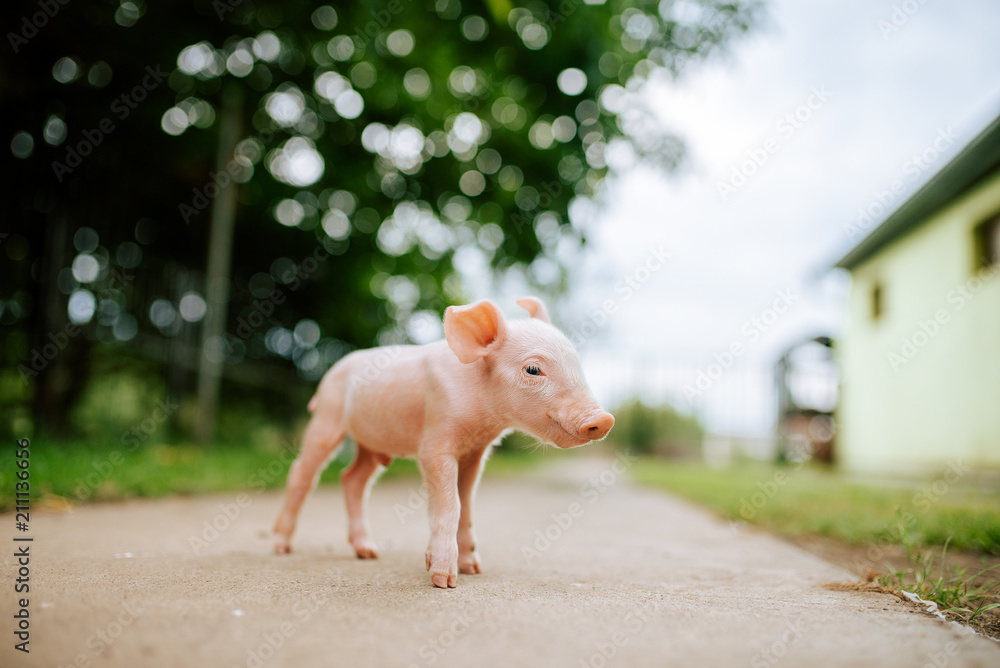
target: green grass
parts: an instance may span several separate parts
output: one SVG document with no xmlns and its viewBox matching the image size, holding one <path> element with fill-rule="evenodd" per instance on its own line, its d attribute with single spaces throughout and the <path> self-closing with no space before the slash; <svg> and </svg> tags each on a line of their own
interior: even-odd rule
<svg viewBox="0 0 1000 668">
<path fill-rule="evenodd" d="M 993 566 L 975 571 L 953 564 L 947 564 L 947 545 L 941 548 L 940 554 L 916 549 L 904 540 L 910 567 L 900 570 L 895 570 L 880 577 L 878 582 L 890 588 L 912 592 L 924 599 L 936 602 L 944 612 L 955 613 L 963 621 L 973 623 L 982 615 L 1000 607 L 1000 583 L 995 579 L 997 567 Z"/>
<path fill-rule="evenodd" d="M 56 496 L 78 502 L 161 496 L 169 494 L 190 494 L 279 487 L 283 484 L 294 454 L 274 448 L 241 447 L 226 445 L 203 449 L 192 445 L 155 444 L 142 446 L 131 452 L 124 446 L 114 447 L 83 443 L 43 443 L 35 440 L 31 445 L 30 469 L 33 495 Z M 13 467 L 3 467 L 0 477 L 0 488 L 9 489 L 13 483 Z M 342 466 L 335 461 L 324 474 L 324 479 L 334 479 Z M 4 494 L 0 502 L 10 508 L 10 494 Z"/>
<path fill-rule="evenodd" d="M 207 448 L 186 444 L 146 443 L 130 452 L 128 446 L 87 443 L 47 442 L 35 439 L 30 448 L 30 469 L 31 495 L 34 499 L 45 498 L 58 502 L 57 497 L 77 503 L 133 498 L 282 488 L 297 451 L 276 446 L 222 444 Z M 502 475 L 538 465 L 542 458 L 512 447 L 504 447 L 486 464 L 489 475 Z M 0 467 L 0 512 L 13 509 L 15 476 L 14 451 L 5 447 L 0 450 L 0 458 L 8 464 Z M 419 472 L 414 460 L 396 459 L 382 477 L 418 476 Z M 336 484 L 346 463 L 343 451 L 322 474 L 320 484 Z"/>
<path fill-rule="evenodd" d="M 729 519 L 755 524 L 784 535 L 822 535 L 858 545 L 877 544 L 900 544 L 904 534 L 915 548 L 950 544 L 952 548 L 995 555 L 1000 554 L 1000 490 L 982 491 L 960 480 L 941 494 L 942 486 L 933 487 L 934 478 L 908 486 L 877 486 L 848 481 L 836 473 L 806 465 L 778 467 L 764 464 L 744 464 L 722 469 L 712 469 L 703 464 L 645 459 L 632 470 L 640 482 L 666 489 L 712 509 Z M 900 532 L 900 520 L 905 531 Z"/>
<path fill-rule="evenodd" d="M 878 578 L 879 584 L 893 590 L 911 592 L 923 599 L 937 603 L 942 612 L 950 618 L 972 626 L 981 632 L 995 638 L 1000 638 L 1000 582 L 997 578 L 1000 564 L 974 570 L 948 561 L 948 542 L 939 550 L 921 550 L 913 542 L 906 529 L 900 524 L 898 528 L 909 566 L 902 569 L 893 569 Z M 902 521 L 902 512 L 897 512 L 897 523 Z"/>
</svg>

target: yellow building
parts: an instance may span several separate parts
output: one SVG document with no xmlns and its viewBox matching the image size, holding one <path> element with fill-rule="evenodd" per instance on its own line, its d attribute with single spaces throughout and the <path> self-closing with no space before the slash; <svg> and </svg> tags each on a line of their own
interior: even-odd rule
<svg viewBox="0 0 1000 668">
<path fill-rule="evenodd" d="M 841 403 L 838 409 L 837 459 L 845 469 L 862 471 L 941 472 L 952 463 L 975 468 L 1000 468 L 1000 117 L 908 199 L 895 209 L 835 266 L 849 270 L 852 277 L 848 329 L 838 344 L 842 381 Z M 898 181 L 859 211 L 856 225 L 848 232 L 859 232 L 873 216 L 903 188 Z"/>
</svg>

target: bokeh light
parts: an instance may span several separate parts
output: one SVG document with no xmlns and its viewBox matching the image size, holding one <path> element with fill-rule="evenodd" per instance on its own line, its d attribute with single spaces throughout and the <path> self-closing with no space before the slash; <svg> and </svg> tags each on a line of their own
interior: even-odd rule
<svg viewBox="0 0 1000 668">
<path fill-rule="evenodd" d="M 343 211 L 334 208 L 329 210 L 323 215 L 322 222 L 322 227 L 328 236 L 335 240 L 341 240 L 346 238 L 350 235 L 351 227 L 350 221 L 348 217 Z"/>
<path fill-rule="evenodd" d="M 79 228 L 75 233 L 73 239 L 73 244 L 77 251 L 84 252 L 92 252 L 99 246 L 99 235 L 94 229 L 85 226 Z"/>
<path fill-rule="evenodd" d="M 97 280 L 100 273 L 100 266 L 96 258 L 92 255 L 88 253 L 80 253 L 74 259 L 72 265 L 72 272 L 74 279 L 80 283 L 89 283 Z"/>
<path fill-rule="evenodd" d="M 77 79 L 80 75 L 80 67 L 76 60 L 71 57 L 62 57 L 55 62 L 52 69 L 52 75 L 55 80 L 60 83 L 67 84 Z"/>
<path fill-rule="evenodd" d="M 292 84 L 284 84 L 276 92 L 265 97 L 264 102 L 265 109 L 274 122 L 283 127 L 292 127 L 300 120 L 305 109 L 305 99 L 301 91 Z"/>
<path fill-rule="evenodd" d="M 336 10 L 332 7 L 328 5 L 324 5 L 314 10 L 311 16 L 311 20 L 313 24 L 318 30 L 329 31 L 334 29 L 338 22 L 338 16 Z"/>
<path fill-rule="evenodd" d="M 463 19 L 461 26 L 463 36 L 470 41 L 481 41 L 486 37 L 489 31 L 487 22 L 483 17 L 476 15 L 472 15 Z"/>
<path fill-rule="evenodd" d="M 16 133 L 11 140 L 11 150 L 13 155 L 20 159 L 26 159 L 32 154 L 34 147 L 34 140 L 31 134 L 23 130 Z"/>
<path fill-rule="evenodd" d="M 69 319 L 73 324 L 80 325 L 87 323 L 93 318 L 96 307 L 96 300 L 94 294 L 88 290 L 84 289 L 79 289 L 72 293 L 68 301 L 67 310 L 67 315 Z"/>
<path fill-rule="evenodd" d="M 110 84 L 113 76 L 113 71 L 109 64 L 103 61 L 98 61 L 89 68 L 87 76 L 88 83 L 96 88 L 103 88 Z"/>
<path fill-rule="evenodd" d="M 410 54 L 413 50 L 415 45 L 415 41 L 413 33 L 406 29 L 398 29 L 390 33 L 386 39 L 386 46 L 391 54 L 398 57 L 404 57 Z"/>
<path fill-rule="evenodd" d="M 301 204 L 295 200 L 291 199 L 284 199 L 279 202 L 275 208 L 273 214 L 276 220 L 282 225 L 292 227 L 299 225 L 304 217 L 305 213 Z"/>
<path fill-rule="evenodd" d="M 149 320 L 155 326 L 162 329 L 170 327 L 174 322 L 178 316 L 177 312 L 172 303 L 165 299 L 157 299 L 150 305 L 149 312 Z"/>
<path fill-rule="evenodd" d="M 577 68 L 567 68 L 560 73 L 557 78 L 557 85 L 561 92 L 569 96 L 575 96 L 579 95 L 586 89 L 587 83 L 587 76 L 583 71 Z"/>
<path fill-rule="evenodd" d="M 123 27 L 130 27 L 136 24 L 142 15 L 143 9 L 135 3 L 128 0 L 123 0 L 115 12 L 114 18 L 117 24 Z"/>
<path fill-rule="evenodd" d="M 317 182 L 322 176 L 325 170 L 325 164 L 323 158 L 316 149 L 312 141 L 303 137 L 294 137 L 268 155 L 267 162 L 267 167 L 270 172 L 277 180 L 290 185 L 301 187 L 309 186 Z"/>
<path fill-rule="evenodd" d="M 66 134 L 67 130 L 65 121 L 57 116 L 49 116 L 48 120 L 44 122 L 46 126 L 42 128 L 42 137 L 45 141 L 45 143 L 54 146 L 58 146 L 66 140 Z"/>
<path fill-rule="evenodd" d="M 181 297 L 178 306 L 178 310 L 182 318 L 188 322 L 198 322 L 204 317 L 207 311 L 207 305 L 203 297 L 199 294 L 195 292 L 188 292 Z"/>
</svg>

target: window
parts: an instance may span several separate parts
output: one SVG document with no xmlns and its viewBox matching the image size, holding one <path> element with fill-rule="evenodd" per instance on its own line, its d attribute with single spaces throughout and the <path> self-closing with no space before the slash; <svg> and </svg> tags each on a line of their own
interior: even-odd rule
<svg viewBox="0 0 1000 668">
<path fill-rule="evenodd" d="M 884 309 L 884 300 L 883 289 L 881 283 L 877 282 L 873 284 L 871 292 L 871 316 L 873 321 L 880 318 Z"/>
<path fill-rule="evenodd" d="M 995 266 L 1000 265 L 1000 214 L 979 225 L 976 229 L 976 260 L 975 264 L 976 268 Z"/>
</svg>

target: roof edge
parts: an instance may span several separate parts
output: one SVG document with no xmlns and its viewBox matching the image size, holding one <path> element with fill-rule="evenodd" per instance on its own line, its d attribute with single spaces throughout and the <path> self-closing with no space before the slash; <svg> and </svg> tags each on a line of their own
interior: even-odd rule
<svg viewBox="0 0 1000 668">
<path fill-rule="evenodd" d="M 920 227 L 955 198 L 967 192 L 1000 167 L 1000 116 L 998 116 L 965 146 L 943 167 L 887 217 L 872 232 L 834 263 L 833 267 L 851 270 L 875 255 L 884 248 Z"/>
</svg>

